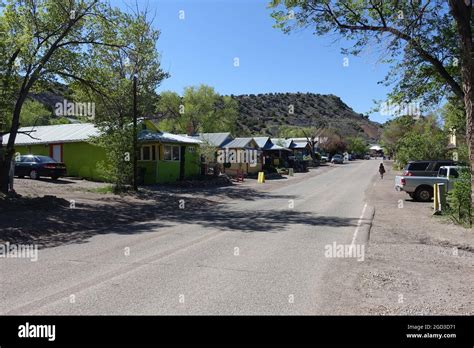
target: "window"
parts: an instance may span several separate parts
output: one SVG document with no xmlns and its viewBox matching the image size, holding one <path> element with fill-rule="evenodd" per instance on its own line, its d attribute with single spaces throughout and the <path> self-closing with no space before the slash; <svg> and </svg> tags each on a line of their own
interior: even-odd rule
<svg viewBox="0 0 474 348">
<path fill-rule="evenodd" d="M 33 162 L 34 162 L 34 157 L 32 156 L 21 156 L 20 158 L 20 162 L 26 163 Z"/>
<path fill-rule="evenodd" d="M 429 164 L 429 162 L 415 162 L 413 163 L 409 163 L 407 167 L 407 170 L 416 171 L 422 171 L 426 170 Z"/>
<path fill-rule="evenodd" d="M 440 168 L 438 174 L 438 176 L 442 177 L 446 177 L 447 176 L 447 172 L 448 172 L 447 168 Z"/>
<path fill-rule="evenodd" d="M 180 161 L 180 146 L 170 145 L 165 145 L 164 148 L 164 160 L 171 161 Z"/>
<path fill-rule="evenodd" d="M 457 170 L 453 168 L 451 168 L 450 173 L 450 177 L 453 178 L 458 178 L 459 176 L 459 174 Z"/>
<path fill-rule="evenodd" d="M 437 162 L 434 168 L 435 171 L 439 170 L 440 167 L 445 166 L 449 166 L 453 164 L 454 163 L 450 161 L 446 161 L 444 162 Z"/>
<path fill-rule="evenodd" d="M 139 158 L 143 161 L 147 161 L 156 160 L 155 148 L 156 147 L 152 145 L 150 146 L 143 146 L 141 149 L 141 158 Z"/>
</svg>

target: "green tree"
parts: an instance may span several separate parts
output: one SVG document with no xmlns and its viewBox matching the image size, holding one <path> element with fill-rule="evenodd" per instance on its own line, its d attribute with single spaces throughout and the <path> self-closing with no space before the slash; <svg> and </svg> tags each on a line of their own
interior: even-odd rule
<svg viewBox="0 0 474 348">
<path fill-rule="evenodd" d="M 25 102 L 20 115 L 20 127 L 32 126 L 49 125 L 51 116 L 51 111 L 47 109 L 44 105 L 34 100 L 29 99 L 25 101 Z"/>
<path fill-rule="evenodd" d="M 474 61 L 471 20 L 472 10 L 472 1 L 452 0 L 426 0 L 412 1 L 408 0 L 394 1 L 372 0 L 365 1 L 357 0 L 272 0 L 270 5 L 274 10 L 272 15 L 276 21 L 276 26 L 288 33 L 297 28 L 308 27 L 318 35 L 336 33 L 354 44 L 352 48 L 343 50 L 344 54 L 359 54 L 363 49 L 376 45 L 383 47 L 384 51 L 383 61 L 390 64 L 392 68 L 384 81 L 389 84 L 396 83 L 391 95 L 396 101 L 414 101 L 421 97 L 427 105 L 446 97 L 454 96 L 463 102 L 466 115 L 466 135 L 471 165 L 471 175 L 474 170 L 474 114 L 473 110 L 474 98 Z"/>
<path fill-rule="evenodd" d="M 133 82 L 135 77 L 137 84 L 137 113 L 138 117 L 152 114 L 154 110 L 154 105 L 158 99 L 155 90 L 168 74 L 164 73 L 160 65 L 160 56 L 156 48 L 160 34 L 159 30 L 154 29 L 148 17 L 147 9 L 130 14 L 122 14 L 124 26 L 116 28 L 116 33 L 127 43 L 127 47 L 119 47 L 115 49 L 105 49 L 101 46 L 94 49 L 91 63 L 84 71 L 87 80 L 92 80 L 93 76 L 100 76 L 100 80 L 105 82 L 99 85 L 79 83 L 71 80 L 75 99 L 93 100 L 96 105 L 97 114 L 94 118 L 94 122 L 101 131 L 101 135 L 94 143 L 105 148 L 107 156 L 105 161 L 99 163 L 99 168 L 103 177 L 114 184 L 114 192 L 120 192 L 126 190 L 133 182 L 133 163 L 140 155 L 134 151 L 133 122 Z"/>
<path fill-rule="evenodd" d="M 14 144 L 19 126 L 21 112 L 28 95 L 38 84 L 59 79 L 70 79 L 92 86 L 107 82 L 98 79 L 104 75 L 84 76 L 85 69 L 94 64 L 94 60 L 97 56 L 93 50 L 99 46 L 104 51 L 126 47 L 127 42 L 117 34 L 128 24 L 122 12 L 111 7 L 105 1 L 93 0 L 37 0 L 33 1 L 1 0 L 2 10 L 0 14 L 0 83 L 2 87 L 0 91 L 0 133 L 9 133 L 9 140 L 6 146 L 0 145 L 0 191 L 8 192 L 8 175 L 14 150 Z M 6 115 L 11 115 L 11 125 L 6 129 Z"/>
<path fill-rule="evenodd" d="M 236 101 L 228 96 L 220 96 L 211 86 L 201 85 L 197 87 L 186 87 L 182 97 L 174 92 L 167 91 L 162 93 L 159 101 L 156 106 L 158 112 L 162 118 L 159 124 L 159 128 L 167 131 L 192 134 L 202 132 L 234 132 L 238 111 L 238 105 Z"/>
<path fill-rule="evenodd" d="M 369 150 L 367 142 L 362 138 L 360 137 L 350 137 L 346 139 L 347 147 L 347 151 L 354 154 L 362 155 L 368 153 Z"/>
<path fill-rule="evenodd" d="M 381 137 L 381 143 L 385 150 L 386 154 L 393 158 L 397 158 L 396 157 L 397 142 L 404 136 L 411 131 L 416 121 L 412 116 L 402 116 L 395 118 L 388 121 L 383 125 L 383 129 Z"/>
<path fill-rule="evenodd" d="M 397 141 L 395 146 L 396 150 L 396 159 L 398 164 L 402 167 L 406 165 L 409 160 L 425 160 L 444 159 L 449 157 L 447 147 L 449 140 L 446 133 L 439 126 L 434 117 L 425 117 L 427 118 L 422 118 L 415 123 L 412 128 Z"/>
</svg>

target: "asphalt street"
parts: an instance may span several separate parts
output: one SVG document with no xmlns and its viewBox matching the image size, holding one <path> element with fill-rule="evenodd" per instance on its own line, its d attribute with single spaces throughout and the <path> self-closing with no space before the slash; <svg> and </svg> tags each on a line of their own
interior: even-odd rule
<svg viewBox="0 0 474 348">
<path fill-rule="evenodd" d="M 148 228 L 146 233 L 115 234 L 111 233 L 93 236 L 85 242 L 40 249 L 37 263 L 26 259 L 5 258 L 1 260 L 0 313 L 5 314 L 111 314 L 318 314 L 321 305 L 339 301 L 326 292 L 320 291 L 322 280 L 348 276 L 335 271 L 336 257 L 327 257 L 328 246 L 352 246 L 354 250 L 366 242 L 373 210 L 365 201 L 365 192 L 377 179 L 378 160 L 352 162 L 332 168 L 317 175 L 297 174 L 308 179 L 289 181 L 279 186 L 277 181 L 267 182 L 273 189 L 251 197 L 227 199 L 217 207 L 210 207 L 198 212 L 188 212 L 184 204 L 181 222 L 161 220 L 143 222 Z M 128 229 L 140 228 L 140 224 L 131 224 Z M 360 261 L 352 257 L 355 269 Z"/>
</svg>

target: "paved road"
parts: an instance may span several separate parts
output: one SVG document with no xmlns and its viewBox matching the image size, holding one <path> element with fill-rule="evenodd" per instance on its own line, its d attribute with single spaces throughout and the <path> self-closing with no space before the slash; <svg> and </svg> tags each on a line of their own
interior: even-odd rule
<svg viewBox="0 0 474 348">
<path fill-rule="evenodd" d="M 339 300 L 321 290 L 323 276 L 335 270 L 332 266 L 339 259 L 325 257 L 325 246 L 334 242 L 347 245 L 363 243 L 370 223 L 370 207 L 364 208 L 364 191 L 373 183 L 379 160 L 353 162 L 327 170 L 318 169 L 321 173 L 317 175 L 306 174 L 279 184 L 275 181 L 268 183 L 269 191 L 241 199 L 229 199 L 217 207 L 191 212 L 182 209 L 182 223 L 163 219 L 145 222 L 149 232 L 136 234 L 105 234 L 94 236 L 85 243 L 67 245 L 39 250 L 38 262 L 23 259 L 1 259 L 0 313 L 13 314 L 310 314 L 317 314 L 321 304 Z M 335 278 L 345 274 L 334 274 Z M 354 267 L 359 263 L 355 258 Z"/>
</svg>

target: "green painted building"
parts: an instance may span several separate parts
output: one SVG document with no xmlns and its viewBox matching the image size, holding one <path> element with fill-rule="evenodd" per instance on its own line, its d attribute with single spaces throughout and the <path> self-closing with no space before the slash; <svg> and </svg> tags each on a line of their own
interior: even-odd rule
<svg viewBox="0 0 474 348">
<path fill-rule="evenodd" d="M 99 131 L 93 124 L 76 123 L 60 125 L 28 127 L 22 127 L 15 141 L 15 151 L 23 155 L 27 154 L 46 155 L 66 164 L 68 176 L 79 177 L 99 181 L 103 181 L 97 166 L 99 162 L 106 160 L 106 153 L 104 148 L 90 143 L 91 138 L 101 135 Z M 139 144 L 140 157 L 138 163 L 139 171 L 144 177 L 144 184 L 151 184 L 171 182 L 199 175 L 201 166 L 199 152 L 200 141 L 192 138 L 159 131 L 152 122 L 146 121 L 140 122 Z M 2 138 L 4 145 L 8 140 L 8 134 Z"/>
<path fill-rule="evenodd" d="M 141 125 L 142 129 L 139 133 L 138 138 L 140 146 L 140 159 L 138 163 L 139 170 L 144 171 L 144 183 L 147 184 L 172 182 L 198 176 L 201 171 L 201 160 L 199 152 L 199 146 L 202 142 L 194 138 L 159 131 L 154 124 L 149 121 L 144 121 Z"/>
</svg>

